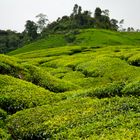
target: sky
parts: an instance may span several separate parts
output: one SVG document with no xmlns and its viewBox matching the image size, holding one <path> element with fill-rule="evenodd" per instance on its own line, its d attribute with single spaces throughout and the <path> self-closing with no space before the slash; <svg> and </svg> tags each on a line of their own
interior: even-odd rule
<svg viewBox="0 0 140 140">
<path fill-rule="evenodd" d="M 136 29 L 140 29 L 140 7 L 139 9 L 140 4 L 140 0 L 0 0 L 0 29 L 3 30 L 11 29 L 16 31 L 21 32 L 23 31 L 25 27 L 24 26 L 27 20 L 32 20 L 36 22 L 38 20 L 34 17 L 40 13 L 46 14 L 50 22 L 51 22 L 55 20 L 59 17 L 61 17 L 65 15 L 69 15 L 73 12 L 72 11 L 74 4 L 77 4 L 82 7 L 83 10 L 88 10 L 94 13 L 95 7 L 99 7 L 103 10 L 108 9 L 110 12 L 110 17 L 119 20 L 124 19 L 124 28 L 130 27 L 134 27 Z"/>
</svg>

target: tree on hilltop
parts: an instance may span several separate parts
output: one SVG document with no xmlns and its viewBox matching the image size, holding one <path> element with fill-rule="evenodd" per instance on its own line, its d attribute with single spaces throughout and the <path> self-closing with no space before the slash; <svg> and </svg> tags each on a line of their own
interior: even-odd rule
<svg viewBox="0 0 140 140">
<path fill-rule="evenodd" d="M 36 18 L 38 18 L 37 24 L 38 28 L 38 32 L 41 33 L 46 26 L 46 22 L 49 20 L 45 17 L 48 17 L 44 14 L 41 13 L 37 15 Z"/>
<path fill-rule="evenodd" d="M 37 37 L 38 36 L 37 31 L 37 27 L 36 23 L 30 20 L 27 20 L 25 26 L 25 32 L 28 36 L 30 41 L 35 40 Z"/>
</svg>

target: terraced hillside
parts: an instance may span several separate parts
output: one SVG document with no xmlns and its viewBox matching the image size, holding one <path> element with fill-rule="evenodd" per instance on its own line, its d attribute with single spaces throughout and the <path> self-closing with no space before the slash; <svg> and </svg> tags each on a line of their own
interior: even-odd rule
<svg viewBox="0 0 140 140">
<path fill-rule="evenodd" d="M 81 140 L 85 139 L 88 140 L 126 140 L 136 140 L 140 139 L 140 66 L 140 33 L 126 33 L 114 32 L 103 30 L 87 29 L 89 30 L 81 30 L 76 33 L 70 34 L 56 34 L 28 45 L 24 47 L 9 53 L 8 55 L 0 55 L 0 121 L 0 139 L 6 139 L 41 140 L 45 139 L 76 140 L 76 139 Z M 68 41 L 73 38 L 72 42 Z"/>
</svg>

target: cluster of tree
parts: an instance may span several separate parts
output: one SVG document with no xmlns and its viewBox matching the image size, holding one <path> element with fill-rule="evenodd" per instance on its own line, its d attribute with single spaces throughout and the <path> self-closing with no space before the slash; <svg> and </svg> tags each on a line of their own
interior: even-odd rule
<svg viewBox="0 0 140 140">
<path fill-rule="evenodd" d="M 0 53 L 6 53 L 13 50 L 23 46 L 26 44 L 30 43 L 40 37 L 41 33 L 44 28 L 45 26 L 46 28 L 46 24 L 47 18 L 46 20 L 46 15 L 42 14 L 40 14 L 36 16 L 38 19 L 37 23 L 33 22 L 35 21 L 27 20 L 26 22 L 24 31 L 21 33 L 17 33 L 16 31 L 6 30 L 7 31 L 3 30 L 0 30 Z"/>
<path fill-rule="evenodd" d="M 86 10 L 87 11 L 82 11 L 82 7 L 75 4 L 73 10 L 72 14 L 69 15 L 71 16 L 64 16 L 61 18 L 59 18 L 55 21 L 47 25 L 47 27 L 42 31 L 47 32 L 54 31 L 68 30 L 75 29 L 92 28 L 97 28 L 108 29 L 117 31 L 119 27 L 118 24 L 119 22 L 115 19 L 110 19 L 109 14 L 109 10 L 102 10 L 98 7 L 96 8 L 93 17 L 91 12 Z"/>
<path fill-rule="evenodd" d="M 4 53 L 12 50 L 15 49 L 15 45 L 18 49 L 18 45 L 19 47 L 21 37 L 20 34 L 10 30 L 4 31 L 5 30 L 0 30 L 0 53 Z"/>
<path fill-rule="evenodd" d="M 0 30 L 0 53 L 6 53 L 10 51 L 14 50 L 25 45 L 26 44 L 30 43 L 32 41 L 37 37 L 36 34 L 33 33 L 36 33 L 32 31 L 32 36 L 30 36 L 31 32 L 26 33 L 26 31 L 24 31 L 21 33 L 17 33 L 16 31 L 6 30 Z M 34 34 L 34 37 L 33 35 Z"/>
<path fill-rule="evenodd" d="M 40 14 L 35 17 L 39 19 L 38 20 L 36 24 L 34 21 L 28 20 L 26 21 L 24 33 L 27 37 L 29 41 L 31 41 L 36 40 L 39 36 L 43 35 L 41 34 L 43 30 L 46 26 L 46 22 L 49 20 L 45 17 L 47 16 L 45 15 L 41 13 L 42 14 Z"/>
<path fill-rule="evenodd" d="M 129 27 L 127 28 L 123 28 L 119 31 L 126 32 L 140 32 L 140 29 L 134 29 L 133 27 Z"/>
</svg>

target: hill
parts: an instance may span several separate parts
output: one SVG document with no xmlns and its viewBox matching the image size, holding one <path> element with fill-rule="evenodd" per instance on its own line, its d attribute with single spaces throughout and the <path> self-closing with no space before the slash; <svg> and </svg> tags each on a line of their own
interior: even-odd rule
<svg viewBox="0 0 140 140">
<path fill-rule="evenodd" d="M 140 99 L 140 33 L 130 33 L 114 32 L 105 30 L 89 29 L 83 29 L 85 30 L 72 31 L 68 33 L 58 34 L 54 34 L 48 37 L 11 52 L 7 55 L 0 55 L 0 119 L 1 117 L 0 124 L 0 139 L 37 139 L 41 140 L 46 139 L 68 139 L 107 140 L 116 139 L 120 140 L 125 139 L 129 140 L 133 139 L 135 140 L 140 139 L 140 105 L 139 107 Z"/>
<path fill-rule="evenodd" d="M 138 32 L 119 32 L 106 30 L 100 29 L 85 29 L 81 30 L 77 30 L 61 33 L 50 35 L 44 39 L 39 40 L 35 42 L 25 46 L 9 53 L 9 55 L 13 55 L 15 54 L 27 52 L 37 50 L 45 49 L 55 47 L 59 47 L 69 45 L 69 46 L 73 45 L 84 46 L 92 47 L 112 45 L 135 45 L 140 44 L 140 33 Z"/>
</svg>

